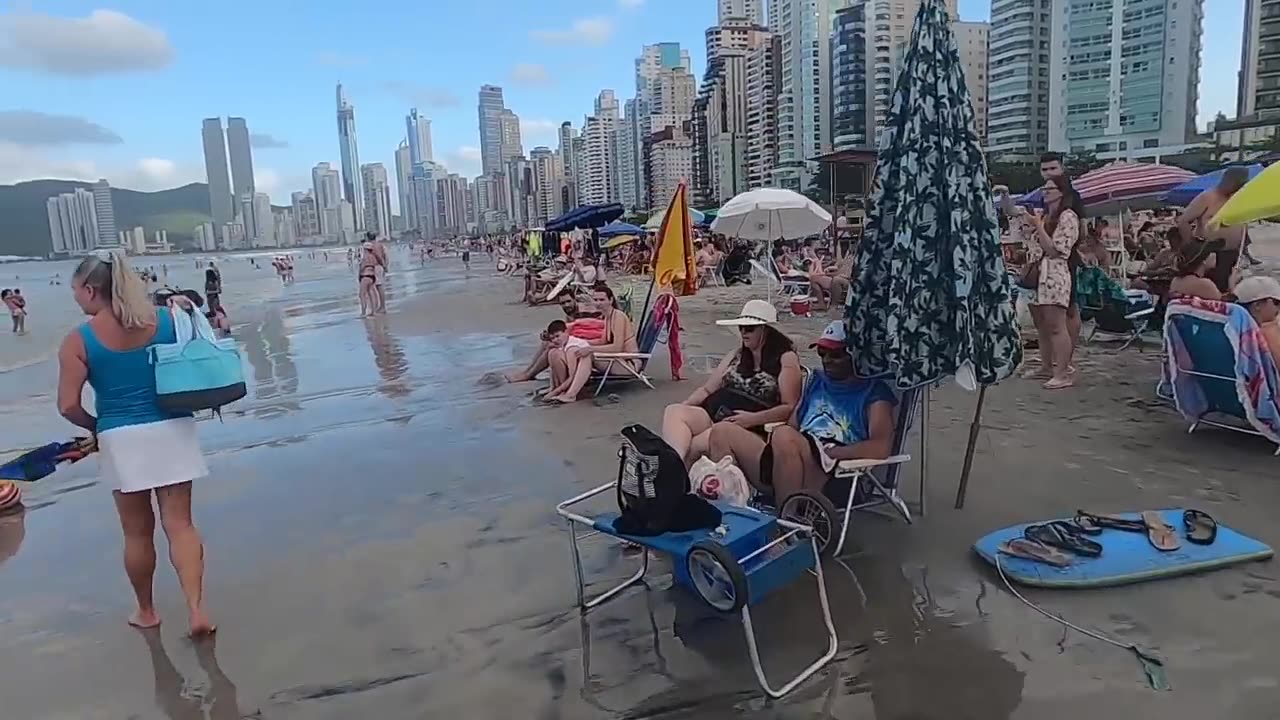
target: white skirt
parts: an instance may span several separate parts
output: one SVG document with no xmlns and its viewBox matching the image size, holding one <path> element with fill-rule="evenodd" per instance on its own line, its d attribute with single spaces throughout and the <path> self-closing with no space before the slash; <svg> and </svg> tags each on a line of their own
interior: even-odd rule
<svg viewBox="0 0 1280 720">
<path fill-rule="evenodd" d="M 102 432 L 98 437 L 99 461 L 103 476 L 115 490 L 125 493 L 140 492 L 191 481 L 208 475 L 208 469 L 200 447 L 194 418 L 178 418 L 157 422 L 119 427 Z"/>
</svg>

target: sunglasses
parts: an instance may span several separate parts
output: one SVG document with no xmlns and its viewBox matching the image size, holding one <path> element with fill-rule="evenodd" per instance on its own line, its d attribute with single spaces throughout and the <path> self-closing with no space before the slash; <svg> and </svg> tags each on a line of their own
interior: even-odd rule
<svg viewBox="0 0 1280 720">
<path fill-rule="evenodd" d="M 744 325 L 739 327 L 739 331 L 741 335 L 746 335 L 751 334 L 760 330 L 765 326 L 762 325 Z"/>
<path fill-rule="evenodd" d="M 819 347 L 816 350 L 817 355 L 821 358 L 843 359 L 851 356 L 848 350 L 841 350 L 827 349 Z"/>
</svg>

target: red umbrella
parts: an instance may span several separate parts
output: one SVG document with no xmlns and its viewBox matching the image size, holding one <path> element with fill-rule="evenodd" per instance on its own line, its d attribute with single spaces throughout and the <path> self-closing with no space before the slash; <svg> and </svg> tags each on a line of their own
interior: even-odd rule
<svg viewBox="0 0 1280 720">
<path fill-rule="evenodd" d="M 1156 200 L 1162 195 L 1196 177 L 1195 173 L 1176 166 L 1168 165 L 1117 161 L 1073 179 L 1073 186 L 1080 195 L 1085 206 L 1093 210 L 1099 205 L 1114 203 L 1122 206 L 1133 200 Z M 1043 206 L 1042 190 L 1037 190 L 1019 199 L 1021 205 Z"/>
</svg>

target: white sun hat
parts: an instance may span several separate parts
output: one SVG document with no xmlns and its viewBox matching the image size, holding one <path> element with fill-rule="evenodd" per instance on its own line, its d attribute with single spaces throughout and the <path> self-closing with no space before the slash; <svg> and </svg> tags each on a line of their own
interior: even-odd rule
<svg viewBox="0 0 1280 720">
<path fill-rule="evenodd" d="M 777 310 L 772 304 L 764 300 L 754 299 L 745 303 L 739 316 L 731 319 L 717 320 L 715 324 L 723 326 L 753 326 L 773 324 L 777 322 Z"/>
</svg>

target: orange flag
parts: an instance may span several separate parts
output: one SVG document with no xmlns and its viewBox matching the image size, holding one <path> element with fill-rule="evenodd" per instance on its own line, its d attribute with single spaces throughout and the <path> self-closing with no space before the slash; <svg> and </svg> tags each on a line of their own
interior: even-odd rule
<svg viewBox="0 0 1280 720">
<path fill-rule="evenodd" d="M 693 250 L 693 232 L 688 206 L 686 185 L 680 182 L 667 210 L 657 237 L 657 244 L 654 254 L 653 269 L 658 288 L 670 287 L 675 295 L 695 295 L 698 280 Z"/>
</svg>

